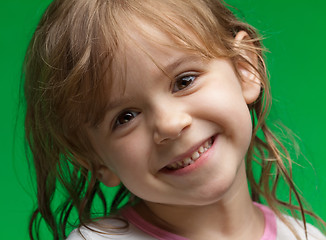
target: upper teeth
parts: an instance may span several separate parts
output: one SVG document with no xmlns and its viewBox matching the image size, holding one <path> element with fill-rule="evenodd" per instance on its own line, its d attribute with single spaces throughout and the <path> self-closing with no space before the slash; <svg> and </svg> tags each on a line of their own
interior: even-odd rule
<svg viewBox="0 0 326 240">
<path fill-rule="evenodd" d="M 170 169 L 174 169 L 172 170 L 183 168 L 194 163 L 197 159 L 211 147 L 213 142 L 213 139 L 209 139 L 194 152 L 193 152 L 191 156 L 181 160 L 168 165 L 167 168 Z"/>
</svg>

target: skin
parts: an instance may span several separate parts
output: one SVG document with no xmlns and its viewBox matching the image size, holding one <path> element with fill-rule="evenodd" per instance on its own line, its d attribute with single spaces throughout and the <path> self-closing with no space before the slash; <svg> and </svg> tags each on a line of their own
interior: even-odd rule
<svg viewBox="0 0 326 240">
<path fill-rule="evenodd" d="M 194 54 L 155 43 L 146 39 L 135 30 L 130 30 L 131 41 L 126 41 L 122 53 L 126 60 L 125 65 L 125 88 L 121 88 L 121 82 L 113 81 L 113 91 L 109 93 L 108 108 L 104 121 L 97 127 L 88 129 L 88 133 L 93 146 L 103 161 L 98 177 L 106 186 L 115 186 L 121 181 L 131 192 L 144 200 L 134 208 L 144 219 L 170 231 L 191 239 L 260 239 L 264 229 L 264 220 L 261 212 L 253 205 L 249 195 L 246 179 L 244 158 L 251 140 L 251 119 L 247 105 L 255 101 L 259 94 L 260 88 L 259 82 L 245 67 L 243 63 L 237 64 L 242 80 L 238 78 L 233 67 L 228 59 L 219 58 L 208 60 Z M 215 139 L 212 147 L 193 164 L 179 171 L 167 171 L 166 166 L 177 160 L 191 155 L 198 147 L 211 138 Z M 143 24 L 143 29 L 167 44 L 171 44 L 171 40 L 161 32 Z M 239 32 L 236 38 L 239 42 L 249 36 L 244 32 Z M 243 54 L 255 64 L 256 59 L 249 53 Z M 135 41 L 139 47 L 135 47 Z"/>
</svg>

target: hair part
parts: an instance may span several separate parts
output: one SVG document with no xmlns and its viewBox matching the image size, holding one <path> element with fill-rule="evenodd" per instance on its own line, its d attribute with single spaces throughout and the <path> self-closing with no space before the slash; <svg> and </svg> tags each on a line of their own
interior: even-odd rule
<svg viewBox="0 0 326 240">
<path fill-rule="evenodd" d="M 271 99 L 268 80 L 263 59 L 263 49 L 261 39 L 253 27 L 238 20 L 223 1 L 213 0 L 179 1 L 131 0 L 57 0 L 52 2 L 42 17 L 28 48 L 25 60 L 25 96 L 27 104 L 25 126 L 26 136 L 36 169 L 38 206 L 30 220 L 30 239 L 39 239 L 38 232 L 40 218 L 44 220 L 51 230 L 55 239 L 65 238 L 67 226 L 73 209 L 77 210 L 80 225 L 93 221 L 92 207 L 95 197 L 99 197 L 103 205 L 102 217 L 118 209 L 124 200 L 130 193 L 123 185 L 115 195 L 113 202 L 109 208 L 99 182 L 96 178 L 99 165 L 102 161 L 93 148 L 87 136 L 86 126 L 95 126 L 103 120 L 107 100 L 113 80 L 121 72 L 123 77 L 123 61 L 116 52 L 123 47 L 124 40 L 129 34 L 125 31 L 131 26 L 137 28 L 135 18 L 150 24 L 169 36 L 178 48 L 196 52 L 208 58 L 226 57 L 230 59 L 235 69 L 238 62 L 244 62 L 261 81 L 262 91 L 258 100 L 249 106 L 253 119 L 253 135 L 246 159 L 248 181 L 252 192 L 252 199 L 259 202 L 262 196 L 277 215 L 289 226 L 294 234 L 299 239 L 296 233 L 276 207 L 283 206 L 293 211 L 298 210 L 306 227 L 305 214 L 311 215 L 322 221 L 315 214 L 304 209 L 301 198 L 292 181 L 291 159 L 285 148 L 267 126 L 266 121 Z M 279 200 L 275 193 L 281 176 L 289 187 L 290 201 L 286 202 Z M 51 207 L 58 183 L 68 194 L 56 210 Z M 259 63 L 256 67 L 242 55 L 244 50 L 256 54 Z M 261 168 L 260 178 L 256 181 L 251 164 L 259 158 Z M 233 38 L 241 30 L 246 31 L 250 38 L 239 43 Z M 190 31 L 186 33 L 176 26 L 176 21 Z M 291 201 L 292 192 L 299 204 L 298 208 Z M 258 129 L 263 132 L 263 139 L 257 136 Z"/>
</svg>

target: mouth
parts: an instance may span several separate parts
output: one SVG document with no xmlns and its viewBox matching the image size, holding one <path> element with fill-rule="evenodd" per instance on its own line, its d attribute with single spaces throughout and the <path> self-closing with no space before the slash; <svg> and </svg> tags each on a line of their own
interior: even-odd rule
<svg viewBox="0 0 326 240">
<path fill-rule="evenodd" d="M 210 138 L 197 148 L 193 153 L 188 155 L 188 157 L 183 158 L 168 165 L 163 169 L 170 170 L 176 170 L 184 168 L 191 165 L 195 163 L 197 159 L 199 159 L 201 155 L 202 155 L 207 151 L 210 149 L 214 142 L 215 138 L 215 136 Z"/>
</svg>

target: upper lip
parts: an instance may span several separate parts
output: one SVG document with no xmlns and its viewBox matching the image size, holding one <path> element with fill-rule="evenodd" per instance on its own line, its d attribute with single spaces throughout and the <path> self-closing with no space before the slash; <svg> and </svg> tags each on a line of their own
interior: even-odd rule
<svg viewBox="0 0 326 240">
<path fill-rule="evenodd" d="M 185 152 L 181 154 L 176 157 L 165 166 L 165 167 L 175 162 L 177 162 L 184 159 L 188 157 L 191 157 L 193 153 L 199 149 L 200 147 L 201 146 L 212 137 L 209 137 L 202 141 L 197 144 L 196 144 L 189 149 Z"/>
</svg>

